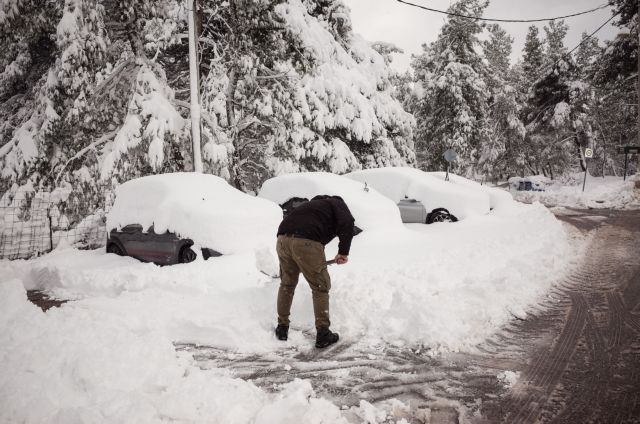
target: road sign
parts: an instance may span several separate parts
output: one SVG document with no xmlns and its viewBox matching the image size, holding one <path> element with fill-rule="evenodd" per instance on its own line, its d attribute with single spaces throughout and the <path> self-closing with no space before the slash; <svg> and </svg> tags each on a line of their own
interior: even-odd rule
<svg viewBox="0 0 640 424">
<path fill-rule="evenodd" d="M 457 154 L 456 153 L 453 149 L 449 149 L 445 151 L 443 156 L 446 161 L 450 163 L 453 162 L 455 162 L 457 158 Z"/>
<path fill-rule="evenodd" d="M 593 150 L 589 148 L 586 148 L 584 154 L 585 158 L 593 158 Z"/>
<path fill-rule="evenodd" d="M 621 146 L 617 148 L 617 153 L 622 154 L 640 154 L 640 146 Z"/>
</svg>

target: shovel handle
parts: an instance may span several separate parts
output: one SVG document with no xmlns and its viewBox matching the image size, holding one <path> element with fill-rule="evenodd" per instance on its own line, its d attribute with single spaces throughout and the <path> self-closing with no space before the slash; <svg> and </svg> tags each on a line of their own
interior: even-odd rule
<svg viewBox="0 0 640 424">
<path fill-rule="evenodd" d="M 335 259 L 331 259 L 333 260 L 326 261 L 326 264 L 327 266 L 332 265 L 336 263 L 336 260 Z"/>
</svg>

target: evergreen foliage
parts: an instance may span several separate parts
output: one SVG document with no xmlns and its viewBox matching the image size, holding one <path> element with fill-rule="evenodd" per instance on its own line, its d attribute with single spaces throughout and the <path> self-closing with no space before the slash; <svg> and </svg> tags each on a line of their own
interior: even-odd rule
<svg viewBox="0 0 640 424">
<path fill-rule="evenodd" d="M 483 23 L 453 16 L 445 23 L 437 40 L 429 45 L 423 45 L 423 53 L 415 57 L 412 64 L 416 81 L 415 97 L 406 104 L 417 118 L 416 147 L 420 167 L 431 170 L 442 169 L 446 166 L 443 157 L 443 152 L 452 147 L 459 155 L 458 170 L 471 173 L 479 158 L 481 148 L 489 138 L 489 109 L 488 104 L 489 94 L 486 79 L 487 71 L 482 57 L 477 50 L 480 45 L 478 36 L 484 28 Z M 481 16 L 489 1 L 471 0 L 462 0 L 450 6 L 449 11 L 460 14 L 475 16 Z"/>
</svg>

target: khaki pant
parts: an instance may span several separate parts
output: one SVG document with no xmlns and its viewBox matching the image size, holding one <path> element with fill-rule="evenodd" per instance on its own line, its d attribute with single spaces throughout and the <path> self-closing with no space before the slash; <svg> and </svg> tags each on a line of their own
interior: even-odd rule
<svg viewBox="0 0 640 424">
<path fill-rule="evenodd" d="M 330 279 L 327 269 L 324 247 L 321 243 L 307 239 L 287 237 L 280 235 L 277 241 L 277 252 L 279 257 L 281 282 L 279 290 L 277 303 L 278 323 L 288 326 L 291 307 L 300 272 L 301 272 L 311 287 L 312 293 L 316 329 L 326 329 L 330 328 L 329 309 L 329 291 L 331 286 Z"/>
</svg>

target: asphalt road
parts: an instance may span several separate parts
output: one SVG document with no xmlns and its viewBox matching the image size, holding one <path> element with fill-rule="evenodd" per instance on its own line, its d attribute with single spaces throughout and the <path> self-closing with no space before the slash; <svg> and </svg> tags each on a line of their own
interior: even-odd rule
<svg viewBox="0 0 640 424">
<path fill-rule="evenodd" d="M 520 323 L 510 330 L 513 334 L 511 341 L 527 352 L 521 356 L 522 374 L 520 382 L 500 399 L 486 404 L 482 411 L 488 422 L 529 423 L 640 423 L 640 211 L 576 211 L 568 210 L 558 217 L 590 235 L 591 239 L 581 268 L 568 278 L 541 312 Z M 496 349 L 495 354 L 508 354 L 510 349 L 503 344 Z"/>
</svg>

